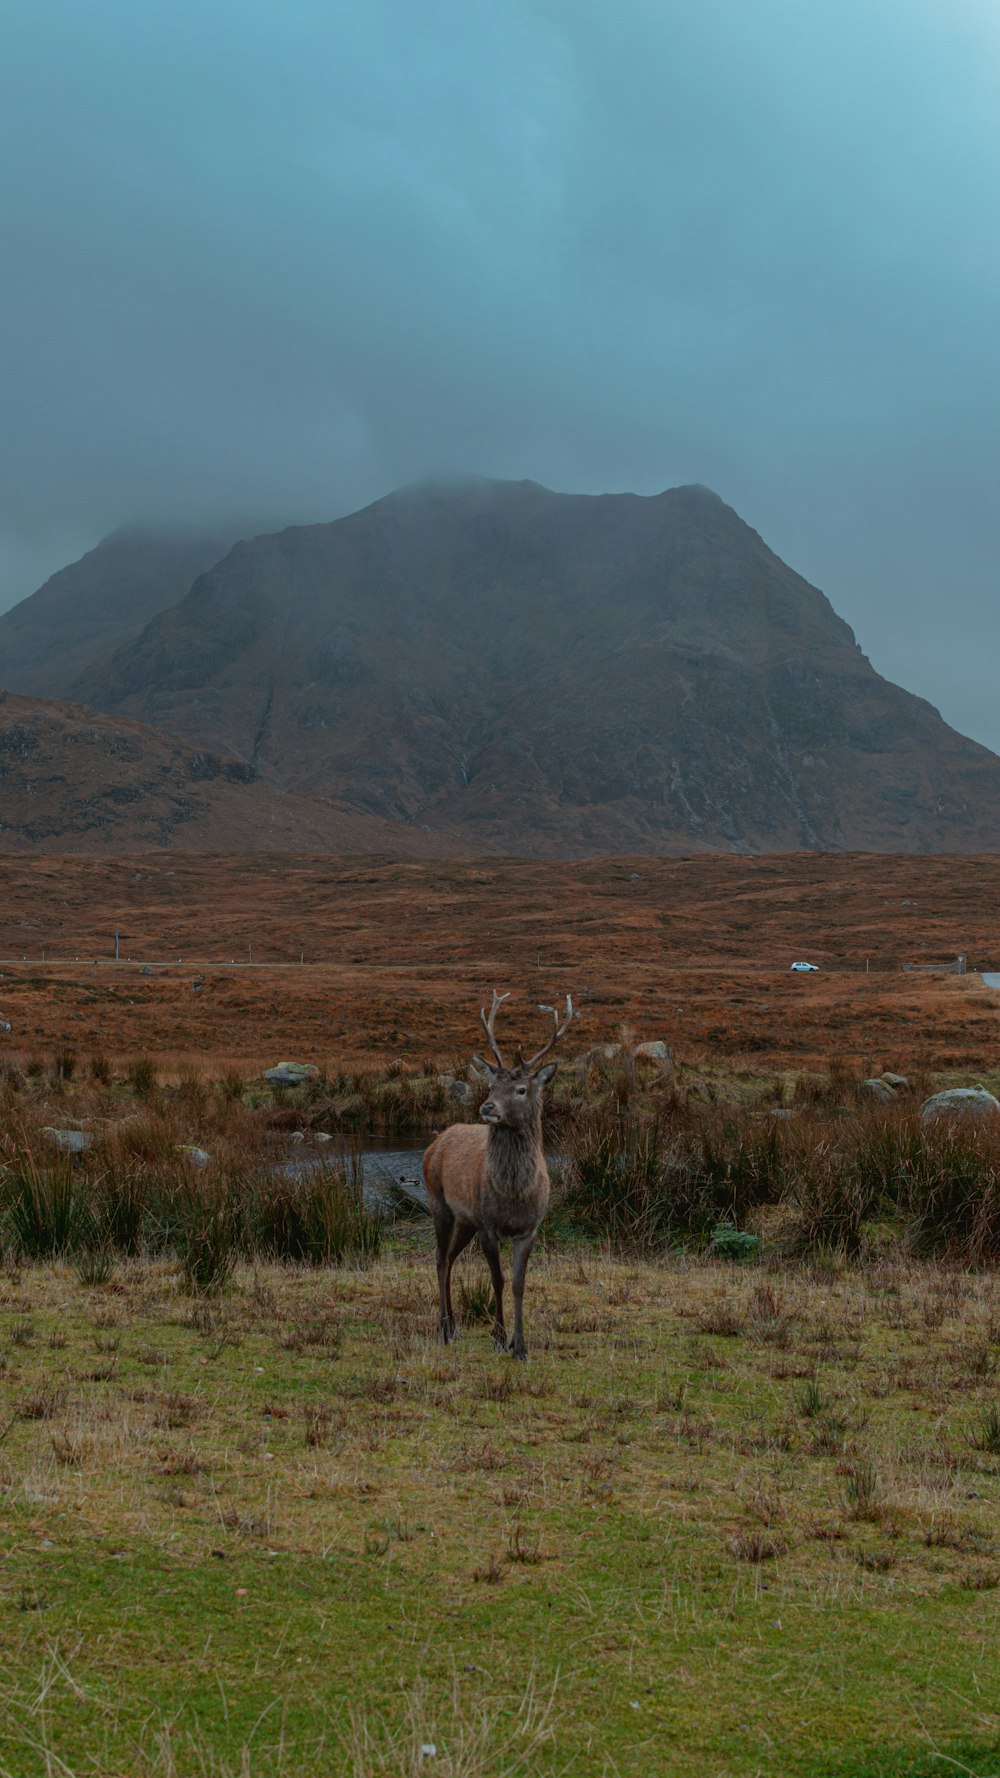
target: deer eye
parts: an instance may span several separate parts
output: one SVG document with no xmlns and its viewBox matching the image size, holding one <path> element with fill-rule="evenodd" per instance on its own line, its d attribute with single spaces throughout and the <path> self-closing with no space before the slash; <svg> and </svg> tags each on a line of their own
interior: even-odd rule
<svg viewBox="0 0 1000 1778">
<path fill-rule="evenodd" d="M 526 1096 L 527 1090 L 526 1086 L 521 1085 L 516 1088 L 516 1092 L 517 1096 Z"/>
</svg>

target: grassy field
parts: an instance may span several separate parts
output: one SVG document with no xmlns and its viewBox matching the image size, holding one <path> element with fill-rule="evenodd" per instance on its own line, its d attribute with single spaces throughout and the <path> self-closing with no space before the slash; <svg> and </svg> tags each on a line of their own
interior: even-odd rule
<svg viewBox="0 0 1000 1778">
<path fill-rule="evenodd" d="M 242 1268 L 215 1300 L 187 1295 L 171 1261 L 120 1260 L 102 1286 L 84 1285 L 73 1263 L 8 1264 L 0 1279 L 0 1514 L 0 1772 L 7 1774 L 316 1774 L 500 1778 L 500 1774 L 857 1775 L 1000 1771 L 1000 1669 L 995 1650 L 1000 1557 L 1000 1283 L 893 1257 L 852 1271 L 830 1256 L 810 1268 L 737 1267 L 679 1256 L 636 1265 L 557 1243 L 533 1262 L 527 1298 L 528 1366 L 491 1351 L 481 1261 L 462 1262 L 465 1336 L 449 1349 L 435 1344 L 430 1226 L 398 1226 L 367 1269 Z"/>
<path fill-rule="evenodd" d="M 535 1778 L 640 1778 L 928 1778 L 933 1774 L 1000 1775 L 1000 1276 L 1000 1138 L 993 1123 L 923 1125 L 921 1098 L 957 1076 L 942 1057 L 883 1105 L 861 1083 L 867 1062 L 829 1053 L 820 1069 L 637 1058 L 620 1024 L 621 1050 L 564 1067 L 548 1103 L 558 1192 L 527 1285 L 527 1366 L 492 1352 L 485 1267 L 473 1250 L 459 1266 L 463 1339 L 439 1346 L 430 1223 L 371 1219 L 349 1163 L 288 1179 L 288 1156 L 328 1157 L 365 1130 L 412 1137 L 477 1110 L 437 1070 L 465 1069 L 461 1048 L 321 1075 L 302 1089 L 271 1088 L 247 1070 L 165 1066 L 156 1047 L 117 1063 L 93 1045 L 7 1056 L 0 1072 L 0 1778 Z M 718 1220 L 734 1222 L 750 1264 L 709 1257 Z M 51 1130 L 85 1133 L 78 1157 L 55 1148 Z"/>
</svg>

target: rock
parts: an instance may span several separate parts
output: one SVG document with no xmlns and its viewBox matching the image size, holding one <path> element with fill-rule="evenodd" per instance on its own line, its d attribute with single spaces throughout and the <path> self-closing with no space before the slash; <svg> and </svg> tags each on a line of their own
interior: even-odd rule
<svg viewBox="0 0 1000 1778">
<path fill-rule="evenodd" d="M 922 1123 L 931 1123 L 943 1116 L 955 1115 L 979 1117 L 992 1117 L 1000 1112 L 1000 1101 L 980 1085 L 975 1087 L 946 1089 L 933 1095 L 922 1104 L 920 1114 Z"/>
<path fill-rule="evenodd" d="M 641 1043 L 635 1047 L 634 1054 L 637 1059 L 646 1059 L 664 1063 L 672 1062 L 672 1049 L 662 1040 L 652 1040 Z"/>
<path fill-rule="evenodd" d="M 93 1137 L 88 1131 L 44 1127 L 42 1133 L 58 1148 L 64 1152 L 75 1154 L 83 1152 L 92 1145 Z"/>
<path fill-rule="evenodd" d="M 444 1075 L 438 1077 L 438 1081 L 445 1091 L 448 1097 L 458 1103 L 465 1104 L 471 1103 L 474 1095 L 472 1086 L 468 1083 L 451 1076 Z"/>
<path fill-rule="evenodd" d="M 883 1079 L 871 1077 L 864 1080 L 860 1083 L 860 1092 L 883 1103 L 890 1103 L 894 1101 L 896 1096 L 893 1087 Z"/>
<path fill-rule="evenodd" d="M 195 1145 L 179 1145 L 178 1152 L 182 1154 L 190 1164 L 200 1170 L 205 1169 L 209 1164 L 211 1158 L 207 1151 Z"/>
<path fill-rule="evenodd" d="M 155 968 L 150 965 L 141 965 L 138 972 L 141 976 L 154 976 L 156 972 Z"/>
<path fill-rule="evenodd" d="M 332 1139 L 331 1134 L 323 1131 L 317 1131 L 313 1133 L 313 1141 L 318 1144 L 324 1144 L 329 1143 Z"/>
<path fill-rule="evenodd" d="M 0 1031 L 7 1033 L 11 1033 L 12 1027 L 10 1023 L 4 1019 L 0 1018 Z"/>
<path fill-rule="evenodd" d="M 902 1075 L 888 1072 L 884 1072 L 880 1079 L 896 1091 L 908 1091 L 910 1084 L 908 1078 Z"/>
<path fill-rule="evenodd" d="M 283 1061 L 264 1073 L 264 1079 L 273 1085 L 287 1087 L 298 1086 L 319 1078 L 320 1070 L 314 1065 Z"/>
</svg>

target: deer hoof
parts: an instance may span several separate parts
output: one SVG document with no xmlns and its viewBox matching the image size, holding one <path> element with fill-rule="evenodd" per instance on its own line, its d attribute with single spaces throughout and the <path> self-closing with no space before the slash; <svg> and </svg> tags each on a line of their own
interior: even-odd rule
<svg viewBox="0 0 1000 1778">
<path fill-rule="evenodd" d="M 457 1329 L 453 1320 L 446 1319 L 442 1319 L 439 1325 L 439 1338 L 442 1344 L 447 1344 L 455 1340 L 457 1336 Z"/>
</svg>

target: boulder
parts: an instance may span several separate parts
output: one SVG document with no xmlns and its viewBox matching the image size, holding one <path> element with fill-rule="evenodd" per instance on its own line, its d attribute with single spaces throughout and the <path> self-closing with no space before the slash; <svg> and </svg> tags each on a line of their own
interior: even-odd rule
<svg viewBox="0 0 1000 1778">
<path fill-rule="evenodd" d="M 184 1144 L 179 1146 L 178 1151 L 193 1166 L 199 1170 L 205 1169 L 209 1164 L 211 1158 L 207 1151 L 195 1145 Z"/>
<path fill-rule="evenodd" d="M 7 1020 L 0 1018 L 0 1031 L 4 1032 L 8 1034 L 11 1033 L 12 1027 L 10 1023 Z"/>
<path fill-rule="evenodd" d="M 871 1077 L 864 1080 L 860 1083 L 860 1092 L 869 1097 L 883 1103 L 890 1103 L 895 1100 L 896 1094 L 891 1084 L 887 1083 L 884 1079 Z"/>
<path fill-rule="evenodd" d="M 448 1097 L 457 1103 L 468 1104 L 472 1102 L 474 1095 L 474 1089 L 470 1084 L 448 1075 L 438 1076 L 439 1083 L 445 1091 Z"/>
<path fill-rule="evenodd" d="M 670 1063 L 672 1059 L 672 1049 L 662 1040 L 651 1040 L 639 1044 L 635 1047 L 634 1054 L 637 1059 L 645 1059 L 652 1060 L 662 1063 Z"/>
<path fill-rule="evenodd" d="M 1000 1113 L 1000 1101 L 984 1087 L 980 1085 L 975 1087 L 946 1089 L 933 1095 L 922 1104 L 920 1114 L 922 1122 L 931 1123 L 944 1116 L 991 1117 Z"/>
<path fill-rule="evenodd" d="M 299 1086 L 319 1078 L 320 1070 L 314 1065 L 283 1061 L 264 1072 L 264 1079 L 274 1086 L 290 1087 Z"/>
<path fill-rule="evenodd" d="M 44 1127 L 42 1133 L 61 1151 L 73 1154 L 81 1153 L 92 1145 L 93 1137 L 88 1131 Z"/>
<path fill-rule="evenodd" d="M 880 1078 L 884 1082 L 889 1086 L 897 1091 L 908 1091 L 910 1084 L 908 1078 L 900 1074 L 888 1072 L 884 1072 Z"/>
</svg>

